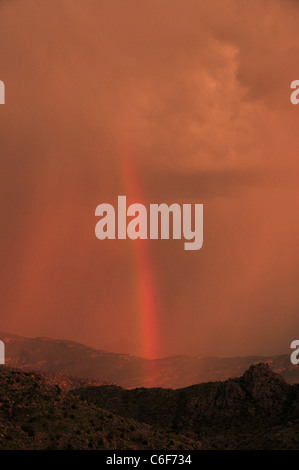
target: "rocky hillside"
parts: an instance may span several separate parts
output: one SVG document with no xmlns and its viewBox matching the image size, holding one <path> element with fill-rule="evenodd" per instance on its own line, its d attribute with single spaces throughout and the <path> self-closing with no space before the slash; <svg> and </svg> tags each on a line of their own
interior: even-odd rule
<svg viewBox="0 0 299 470">
<path fill-rule="evenodd" d="M 267 364 L 258 364 L 249 368 L 241 378 L 220 382 L 201 384 L 178 390 L 164 389 L 145 389 L 125 390 L 120 387 L 114 386 L 88 387 L 70 392 L 89 402 L 125 417 L 131 417 L 140 422 L 144 422 L 162 429 L 170 430 L 187 435 L 202 443 L 202 448 L 213 449 L 229 448 L 234 449 L 246 448 L 253 449 L 299 449 L 299 386 L 287 384 L 281 376 L 273 372 Z"/>
<path fill-rule="evenodd" d="M 194 440 L 176 433 L 157 429 L 146 424 L 137 422 L 133 419 L 121 417 L 84 400 L 80 396 L 69 392 L 69 382 L 64 386 L 60 376 L 57 380 L 53 374 L 50 379 L 37 374 L 10 369 L 1 365 L 0 370 L 0 450 L 9 449 L 109 449 L 200 449 L 200 444 Z"/>
<path fill-rule="evenodd" d="M 80 387 L 76 389 L 76 379 L 53 375 L 44 375 L 12 369 L 0 366 L 0 449 L 151 449 L 155 450 L 166 449 L 299 449 L 299 386 L 287 384 L 282 377 L 272 371 L 268 364 L 259 364 L 249 368 L 242 377 L 220 382 L 200 384 L 178 390 L 157 388 L 127 390 L 115 385 L 90 385 L 89 381 L 79 380 Z"/>
<path fill-rule="evenodd" d="M 142 387 L 150 387 L 181 388 L 197 383 L 203 382 L 224 380 L 242 375 L 249 366 L 261 362 L 267 362 L 274 371 L 279 373 L 290 383 L 299 383 L 299 367 L 292 365 L 288 355 L 272 357 L 257 357 L 253 356 L 230 358 L 180 356 L 154 360 L 148 360 L 129 355 L 108 353 L 101 350 L 96 350 L 74 342 L 61 340 L 55 340 L 47 338 L 25 338 L 0 332 L 0 339 L 4 340 L 6 348 L 6 364 L 11 367 L 20 368 L 24 370 L 35 370 L 45 372 L 59 373 L 75 377 L 92 379 L 98 381 L 105 381 L 109 383 L 116 383 L 127 388 Z"/>
</svg>

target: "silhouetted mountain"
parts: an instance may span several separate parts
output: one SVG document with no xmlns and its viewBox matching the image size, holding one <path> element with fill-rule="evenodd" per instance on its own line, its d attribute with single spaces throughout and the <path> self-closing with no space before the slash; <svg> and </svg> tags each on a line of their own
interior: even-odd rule
<svg viewBox="0 0 299 470">
<path fill-rule="evenodd" d="M 180 388 L 196 383 L 223 380 L 239 376 L 251 365 L 260 362 L 267 362 L 274 371 L 279 373 L 290 383 L 299 382 L 299 368 L 291 364 L 289 355 L 270 357 L 255 356 L 228 358 L 179 356 L 153 360 L 148 360 L 125 354 L 114 354 L 90 348 L 75 342 L 45 338 L 27 338 L 0 332 L 0 339 L 5 341 L 6 347 L 6 364 L 11 367 L 16 367 L 25 370 L 35 370 L 43 372 L 60 373 L 81 378 L 87 378 L 115 383 L 127 388 L 150 386 L 172 388 Z"/>
<path fill-rule="evenodd" d="M 288 385 L 282 377 L 272 371 L 266 363 L 249 367 L 242 377 L 223 382 L 205 383 L 177 390 L 160 388 L 127 390 L 115 385 L 91 386 L 83 380 L 79 389 L 73 389 L 73 378 L 66 380 L 60 375 L 51 374 L 46 376 L 36 373 L 27 372 L 0 366 L 0 449 L 177 449 L 299 449 L 299 385 Z"/>
<path fill-rule="evenodd" d="M 288 385 L 282 377 L 271 370 L 268 364 L 258 364 L 249 368 L 241 378 L 233 379 L 223 382 L 205 383 L 177 390 L 156 388 L 128 390 L 115 386 L 88 387 L 70 392 L 82 399 L 125 417 L 130 417 L 140 422 L 144 422 L 158 428 L 170 430 L 184 434 L 202 443 L 202 448 L 213 449 L 247 449 L 299 449 L 299 385 Z"/>
<path fill-rule="evenodd" d="M 39 374 L 20 371 L 1 366 L 0 371 L 0 449 L 116 449 L 197 449 L 201 446 L 197 442 L 169 431 L 157 430 L 146 424 L 118 416 L 89 403 L 77 396 L 68 392 L 69 383 L 61 389 L 61 377 L 56 380 L 55 375 L 44 377 Z"/>
</svg>

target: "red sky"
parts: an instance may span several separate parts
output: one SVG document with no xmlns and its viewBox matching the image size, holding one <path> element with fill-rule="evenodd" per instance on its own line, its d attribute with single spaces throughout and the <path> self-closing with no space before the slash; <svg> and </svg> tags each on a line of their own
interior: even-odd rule
<svg viewBox="0 0 299 470">
<path fill-rule="evenodd" d="M 0 78 L 6 84 L 6 104 L 0 107 L 1 133 L 1 312 L 0 330 L 17 334 L 71 339 L 106 350 L 144 355 L 150 348 L 153 356 L 181 354 L 243 355 L 288 353 L 290 342 L 298 336 L 298 199 L 298 137 L 299 107 L 290 104 L 290 83 L 299 77 L 298 44 L 299 4 L 294 0 L 248 1 L 216 0 L 109 1 L 83 0 L 6 1 L 0 1 Z M 103 202 L 115 203 L 119 194 L 127 194 L 133 202 L 154 203 L 204 203 L 204 247 L 197 252 L 183 250 L 183 241 L 98 241 L 94 234 L 96 206 Z"/>
</svg>

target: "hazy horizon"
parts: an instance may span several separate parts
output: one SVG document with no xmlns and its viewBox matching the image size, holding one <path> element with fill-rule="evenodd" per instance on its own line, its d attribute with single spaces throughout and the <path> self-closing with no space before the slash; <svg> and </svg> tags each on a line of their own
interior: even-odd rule
<svg viewBox="0 0 299 470">
<path fill-rule="evenodd" d="M 124 351 L 116 351 L 106 350 L 100 347 L 92 346 L 76 340 L 69 338 L 56 337 L 42 336 L 24 336 L 20 334 L 13 333 L 5 331 L 0 331 L 0 340 L 3 341 L 8 338 L 2 335 L 14 336 L 19 338 L 32 339 L 44 339 L 52 341 L 71 342 L 96 350 L 101 351 L 108 354 L 112 354 L 127 355 L 149 360 L 161 360 L 170 358 L 175 357 L 183 357 L 212 358 L 229 359 L 251 357 L 262 357 L 266 358 L 285 355 L 289 356 L 291 351 L 290 348 L 283 352 L 279 352 L 271 354 L 257 354 L 259 353 L 251 354 L 230 356 L 220 355 L 214 354 L 206 355 L 198 353 L 199 354 L 179 354 L 150 358 L 143 356 Z"/>
</svg>

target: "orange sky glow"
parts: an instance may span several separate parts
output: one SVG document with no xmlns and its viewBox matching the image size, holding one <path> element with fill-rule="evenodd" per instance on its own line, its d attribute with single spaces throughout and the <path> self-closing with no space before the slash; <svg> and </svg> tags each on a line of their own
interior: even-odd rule
<svg viewBox="0 0 299 470">
<path fill-rule="evenodd" d="M 298 237 L 299 107 L 290 104 L 290 83 L 299 78 L 298 45 L 299 3 L 294 0 L 213 0 L 209 1 L 187 0 L 137 1 L 59 0 L 27 2 L 6 0 L 0 3 L 0 78 L 6 85 L 6 104 L 0 107 L 1 133 L 0 209 L 1 215 L 1 303 L 0 330 L 27 336 L 48 336 L 73 340 L 105 350 L 154 357 L 182 354 L 235 355 L 289 353 L 290 342 L 298 335 Z M 98 241 L 94 234 L 96 206 L 103 202 L 115 204 L 120 194 L 126 194 L 130 202 L 153 203 L 204 203 L 204 246 L 198 251 L 184 251 L 181 240 Z"/>
</svg>

